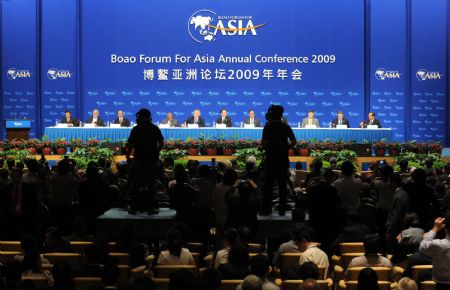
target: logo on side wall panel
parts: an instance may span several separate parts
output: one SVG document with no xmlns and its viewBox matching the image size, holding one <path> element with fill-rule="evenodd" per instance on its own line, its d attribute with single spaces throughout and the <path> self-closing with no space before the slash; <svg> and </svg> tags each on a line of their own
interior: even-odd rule
<svg viewBox="0 0 450 290">
<path fill-rule="evenodd" d="M 387 70 L 383 68 L 380 68 L 375 71 L 375 77 L 377 80 L 381 80 L 383 81 L 387 79 L 400 79 L 401 74 L 400 73 L 399 71 L 391 70 Z"/>
<path fill-rule="evenodd" d="M 8 79 L 13 80 L 24 78 L 31 78 L 32 74 L 30 71 L 31 70 L 21 70 L 14 68 L 9 68 L 7 71 L 7 75 Z"/>
<path fill-rule="evenodd" d="M 434 80 L 440 80 L 444 75 L 439 72 L 433 71 L 428 71 L 424 69 L 419 69 L 416 73 L 416 77 L 419 81 Z"/>
<path fill-rule="evenodd" d="M 52 80 L 63 79 L 71 78 L 73 74 L 68 70 L 61 70 L 54 68 L 50 68 L 49 70 L 48 68 L 47 75 L 48 79 Z"/>
</svg>

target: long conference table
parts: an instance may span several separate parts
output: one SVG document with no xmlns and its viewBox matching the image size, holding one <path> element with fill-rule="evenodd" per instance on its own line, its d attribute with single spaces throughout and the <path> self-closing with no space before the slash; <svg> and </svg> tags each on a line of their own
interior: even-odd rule
<svg viewBox="0 0 450 290">
<path fill-rule="evenodd" d="M 315 139 L 319 141 L 327 140 L 336 141 L 354 141 L 358 143 L 375 142 L 384 139 L 389 142 L 392 138 L 392 129 L 388 128 L 371 129 L 351 128 L 344 129 L 328 128 L 318 128 L 314 129 L 298 128 L 292 128 L 297 140 L 308 140 Z M 165 140 L 174 139 L 178 139 L 185 140 L 189 138 L 194 138 L 225 139 L 232 140 L 236 139 L 259 140 L 262 136 L 262 128 L 230 128 L 222 129 L 205 127 L 207 128 L 160 128 Z M 93 128 L 75 127 L 69 128 L 47 127 L 44 134 L 51 141 L 55 141 L 56 139 L 63 138 L 67 141 L 74 139 L 80 139 L 84 141 L 91 139 L 105 140 L 107 139 L 114 143 L 128 139 L 132 127 L 114 128 L 103 127 L 99 128 Z"/>
</svg>

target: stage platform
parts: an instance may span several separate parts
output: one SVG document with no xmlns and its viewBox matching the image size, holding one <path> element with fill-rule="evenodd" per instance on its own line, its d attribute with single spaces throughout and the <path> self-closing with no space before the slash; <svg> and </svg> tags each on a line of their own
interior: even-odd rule
<svg viewBox="0 0 450 290">
<path fill-rule="evenodd" d="M 138 235 L 150 238 L 154 238 L 163 239 L 168 228 L 174 223 L 175 215 L 175 210 L 161 207 L 159 215 L 148 215 L 145 213 L 138 213 L 135 215 L 131 215 L 125 210 L 117 208 L 114 208 L 109 210 L 97 218 L 96 227 L 97 225 L 97 236 L 99 237 L 111 239 L 117 238 L 120 224 L 125 221 L 130 222 L 133 224 L 137 231 Z M 286 215 L 281 217 L 275 213 L 269 216 L 258 216 L 259 228 L 259 233 L 260 237 L 272 237 L 277 235 L 282 231 L 286 229 L 290 229 L 292 223 L 291 212 L 286 212 Z"/>
</svg>

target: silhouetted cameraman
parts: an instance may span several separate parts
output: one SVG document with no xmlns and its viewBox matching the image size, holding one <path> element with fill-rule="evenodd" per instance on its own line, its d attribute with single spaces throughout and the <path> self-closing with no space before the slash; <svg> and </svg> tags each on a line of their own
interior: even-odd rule
<svg viewBox="0 0 450 290">
<path fill-rule="evenodd" d="M 266 115 L 267 122 L 263 130 L 261 145 L 265 151 L 265 158 L 263 166 L 266 176 L 264 181 L 264 185 L 263 194 L 264 192 L 263 207 L 261 213 L 263 215 L 270 215 L 272 211 L 272 204 L 273 188 L 275 180 L 277 180 L 279 191 L 279 215 L 284 215 L 286 210 L 287 188 L 289 169 L 289 163 L 288 150 L 290 145 L 292 146 L 296 144 L 296 138 L 290 126 L 282 121 L 282 117 L 284 112 L 284 107 L 277 105 L 270 106 Z M 289 146 L 288 138 L 291 141 Z"/>
<path fill-rule="evenodd" d="M 136 114 L 136 119 L 137 125 L 132 129 L 127 142 L 127 149 L 126 153 L 127 161 L 130 161 L 130 155 L 134 148 L 134 162 L 131 162 L 129 178 L 131 185 L 131 198 L 132 200 L 129 212 L 131 214 L 136 214 L 137 204 L 141 205 L 140 210 L 147 210 L 149 214 L 155 214 L 159 212 L 158 205 L 155 196 L 155 178 L 157 174 L 157 167 L 159 160 L 159 153 L 163 146 L 164 139 L 159 128 L 152 123 L 151 113 L 148 109 L 142 108 Z"/>
</svg>

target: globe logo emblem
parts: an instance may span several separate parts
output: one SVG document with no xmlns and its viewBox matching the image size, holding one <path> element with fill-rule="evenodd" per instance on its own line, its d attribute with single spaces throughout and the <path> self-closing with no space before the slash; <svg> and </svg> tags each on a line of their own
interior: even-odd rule
<svg viewBox="0 0 450 290">
<path fill-rule="evenodd" d="M 188 23 L 188 28 L 189 34 L 193 40 L 199 43 L 208 42 L 213 42 L 216 38 L 215 33 L 215 29 L 211 27 L 211 25 L 215 19 L 217 14 L 213 11 L 205 9 L 194 12 L 189 18 Z"/>
<path fill-rule="evenodd" d="M 56 80 L 58 77 L 57 72 L 59 71 L 55 70 L 57 69 L 51 68 L 47 71 L 47 77 L 52 80 Z"/>
<path fill-rule="evenodd" d="M 15 80 L 17 77 L 17 70 L 14 68 L 10 68 L 12 69 L 8 69 L 7 74 L 8 78 L 11 80 Z"/>
<path fill-rule="evenodd" d="M 423 69 L 419 69 L 416 73 L 416 76 L 419 81 L 423 81 L 427 80 L 427 71 Z"/>
<path fill-rule="evenodd" d="M 376 79 L 381 80 L 385 80 L 386 76 L 385 73 L 385 69 L 381 68 L 382 69 L 377 69 L 375 73 L 375 75 Z"/>
</svg>

